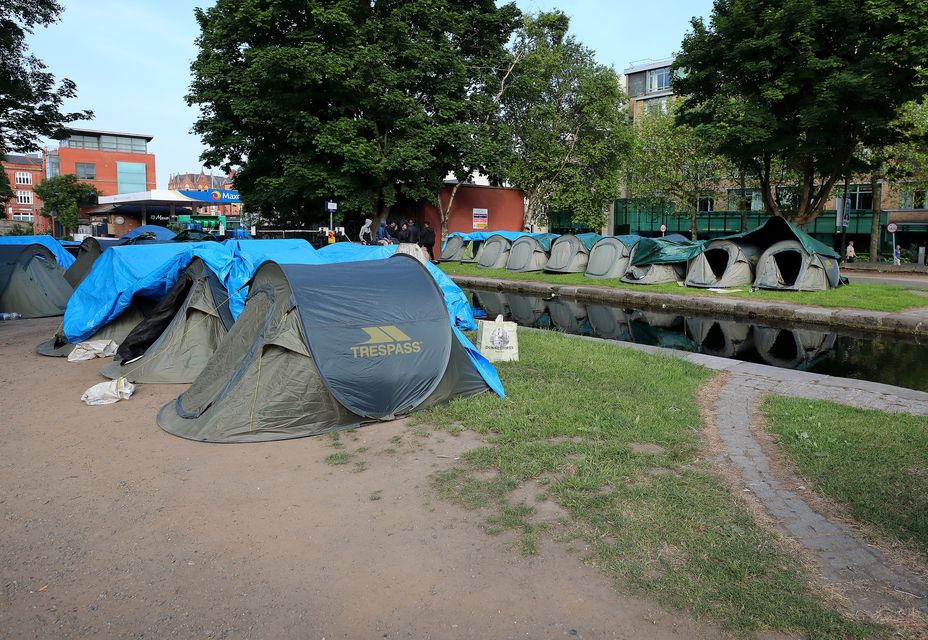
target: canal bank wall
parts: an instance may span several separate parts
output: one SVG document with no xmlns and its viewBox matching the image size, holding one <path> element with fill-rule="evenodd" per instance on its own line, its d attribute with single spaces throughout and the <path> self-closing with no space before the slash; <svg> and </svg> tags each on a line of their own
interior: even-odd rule
<svg viewBox="0 0 928 640">
<path fill-rule="evenodd" d="M 791 304 L 786 302 L 757 301 L 735 298 L 658 293 L 640 290 L 509 280 L 486 277 L 451 275 L 453 281 L 463 287 L 510 292 L 547 298 L 560 297 L 618 306 L 641 307 L 664 311 L 693 312 L 756 321 L 766 320 L 794 324 L 902 335 L 928 336 L 928 308 L 897 313 Z"/>
</svg>

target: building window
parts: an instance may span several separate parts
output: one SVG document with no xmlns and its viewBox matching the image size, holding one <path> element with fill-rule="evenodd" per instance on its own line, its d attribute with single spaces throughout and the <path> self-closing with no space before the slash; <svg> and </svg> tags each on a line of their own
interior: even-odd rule
<svg viewBox="0 0 928 640">
<path fill-rule="evenodd" d="M 696 210 L 699 212 L 710 212 L 714 211 L 714 194 L 700 194 L 696 200 Z"/>
<path fill-rule="evenodd" d="M 928 190 L 922 189 L 920 190 L 902 191 L 900 194 L 900 208 L 905 209 L 928 209 Z"/>
<path fill-rule="evenodd" d="M 645 111 L 650 114 L 653 113 L 667 113 L 670 105 L 670 96 L 663 96 L 665 97 L 656 98 L 644 101 L 644 105 Z"/>
<path fill-rule="evenodd" d="M 873 197 L 871 185 L 867 184 L 852 184 L 848 186 L 847 198 L 850 200 L 850 210 L 872 210 L 873 202 Z M 843 187 L 835 189 L 835 199 L 836 197 L 835 207 L 837 210 L 837 201 L 843 197 L 844 191 Z"/>
<path fill-rule="evenodd" d="M 100 140 L 100 149 L 106 151 L 113 151 L 131 153 L 147 153 L 147 141 L 143 138 L 124 136 L 101 135 Z"/>
<path fill-rule="evenodd" d="M 96 136 L 82 135 L 74 134 L 63 140 L 61 146 L 73 148 L 79 148 L 93 150 L 100 150 L 99 138 Z"/>
<path fill-rule="evenodd" d="M 760 211 L 764 209 L 762 195 L 761 191 L 756 189 L 744 189 L 744 196 L 745 200 L 750 202 L 750 211 Z M 741 189 L 728 189 L 728 210 L 735 211 L 741 210 L 740 202 L 741 202 Z"/>
<path fill-rule="evenodd" d="M 670 67 L 665 67 L 648 71 L 647 90 L 649 92 L 654 92 L 668 90 L 671 88 L 670 76 L 671 78 Z"/>
<path fill-rule="evenodd" d="M 95 163 L 76 163 L 75 168 L 76 178 L 83 180 L 95 180 L 96 178 Z"/>
<path fill-rule="evenodd" d="M 33 193 L 30 191 L 16 191 L 16 198 L 17 204 L 33 204 Z"/>
<path fill-rule="evenodd" d="M 30 212 L 12 212 L 12 218 L 14 221 L 31 222 L 33 221 L 33 214 Z"/>
<path fill-rule="evenodd" d="M 60 160 L 57 153 L 49 153 L 46 157 L 46 174 L 48 178 L 58 177 L 60 174 Z"/>
<path fill-rule="evenodd" d="M 20 185 L 29 185 L 33 184 L 32 175 L 30 172 L 15 172 L 15 184 Z"/>
<path fill-rule="evenodd" d="M 117 162 L 117 190 L 118 194 L 139 192 L 147 190 L 146 171 L 146 165 L 142 163 Z"/>
</svg>

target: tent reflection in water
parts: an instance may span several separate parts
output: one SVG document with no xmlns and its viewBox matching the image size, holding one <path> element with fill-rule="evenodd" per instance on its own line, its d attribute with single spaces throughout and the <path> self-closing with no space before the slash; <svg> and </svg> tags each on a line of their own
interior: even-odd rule
<svg viewBox="0 0 928 640">
<path fill-rule="evenodd" d="M 718 320 L 700 317 L 687 317 L 685 320 L 686 332 L 700 347 L 701 352 L 710 355 L 726 358 L 732 358 L 751 349 L 753 345 L 752 336 L 752 325 L 733 321 Z"/>
<path fill-rule="evenodd" d="M 63 315 L 73 290 L 71 286 L 65 278 L 65 271 L 57 261 L 53 252 L 41 244 L 0 244 L 0 312 L 18 313 L 25 318 L 33 318 L 57 316 Z"/>
<path fill-rule="evenodd" d="M 250 284 L 249 297 L 243 311 L 189 390 L 162 408 L 157 421 L 164 430 L 181 437 L 210 442 L 254 442 L 304 437 L 356 426 L 363 422 L 386 420 L 459 397 L 467 397 L 491 390 L 502 396 L 504 392 L 494 369 L 452 324 L 441 293 L 427 269 L 410 256 L 399 255 L 383 260 L 315 265 L 281 265 L 268 261 L 258 268 Z M 404 295 L 399 297 L 389 288 L 368 286 L 377 281 L 403 282 Z"/>
<path fill-rule="evenodd" d="M 524 235 L 513 242 L 510 248 L 506 266 L 507 271 L 520 272 L 531 272 L 543 270 L 548 262 L 548 257 L 552 243 L 558 236 L 554 234 L 534 234 L 530 235 Z"/>
<path fill-rule="evenodd" d="M 596 304 L 586 304 L 588 320 L 595 336 L 606 339 L 630 341 L 631 337 L 629 326 L 629 315 L 622 309 L 606 305 Z"/>
<path fill-rule="evenodd" d="M 486 313 L 488 319 L 492 320 L 501 315 L 505 317 L 509 315 L 509 309 L 506 294 L 495 291 L 480 290 L 473 293 L 474 301 L 474 306 L 483 308 Z"/>
<path fill-rule="evenodd" d="M 551 320 L 548 313 L 547 304 L 545 300 L 539 297 L 519 294 L 508 294 L 507 299 L 512 320 L 521 326 L 540 328 L 548 328 L 551 324 Z"/>
<path fill-rule="evenodd" d="M 137 325 L 120 344 L 113 362 L 102 369 L 102 375 L 112 378 L 124 376 L 132 383 L 193 383 L 233 323 L 226 290 L 216 274 L 198 258 L 194 258 L 173 287 L 151 311 L 148 317 Z"/>
<path fill-rule="evenodd" d="M 773 366 L 792 369 L 806 369 L 812 366 L 823 356 L 835 348 L 836 334 L 817 331 L 794 329 L 784 329 L 756 326 L 754 330 L 754 344 L 758 353 L 764 362 Z"/>
<path fill-rule="evenodd" d="M 594 233 L 575 234 L 564 234 L 557 238 L 551 245 L 549 258 L 544 268 L 545 271 L 563 273 L 584 273 L 587 269 L 591 249 L 603 238 L 600 234 Z"/>
<path fill-rule="evenodd" d="M 587 335 L 591 333 L 591 328 L 588 321 L 586 307 L 581 301 L 564 298 L 555 298 L 547 302 L 549 316 L 555 328 L 569 334 L 580 334 Z"/>
<path fill-rule="evenodd" d="M 585 273 L 586 277 L 597 279 L 622 278 L 628 269 L 632 249 L 641 238 L 633 235 L 625 235 L 621 236 L 606 236 L 599 240 L 591 249 Z"/>
</svg>

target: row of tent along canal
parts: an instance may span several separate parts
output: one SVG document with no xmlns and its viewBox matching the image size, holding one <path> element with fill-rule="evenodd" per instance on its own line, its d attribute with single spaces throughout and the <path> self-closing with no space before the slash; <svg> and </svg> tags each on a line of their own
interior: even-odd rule
<svg viewBox="0 0 928 640">
<path fill-rule="evenodd" d="M 42 277 L 18 258 L 3 272 L 20 270 L 31 287 L 23 292 L 36 300 L 66 294 L 61 330 L 35 348 L 40 355 L 65 356 L 82 341 L 113 340 L 119 344 L 116 358 L 101 373 L 139 383 L 188 383 L 189 388 L 159 411 L 156 422 L 168 432 L 191 439 L 215 442 L 251 442 L 310 436 L 395 417 L 448 400 L 488 392 L 505 395 L 497 373 L 460 331 L 477 328 L 468 298 L 445 274 L 427 261 L 411 256 L 422 252 L 415 246 L 370 247 L 342 242 L 317 251 L 302 239 L 179 243 L 159 243 L 113 246 L 98 243 L 99 252 L 72 287 L 64 266 L 50 249 L 38 243 L 9 245 L 33 257 L 25 262 L 41 265 Z M 371 285 L 383 281 L 402 283 L 404 296 L 395 296 L 392 289 Z M 61 311 L 31 315 L 61 315 Z"/>
<path fill-rule="evenodd" d="M 724 288 L 748 285 L 764 289 L 815 291 L 836 287 L 843 283 L 839 269 L 838 253 L 780 217 L 773 217 L 754 230 L 709 241 L 690 241 L 681 236 L 646 238 L 634 235 L 604 236 L 592 233 L 563 235 L 501 231 L 451 234 L 442 250 L 441 260 L 475 264 L 479 267 L 520 272 L 583 273 L 588 277 L 598 279 L 616 279 L 635 284 L 682 282 L 688 286 L 704 288 Z"/>
</svg>

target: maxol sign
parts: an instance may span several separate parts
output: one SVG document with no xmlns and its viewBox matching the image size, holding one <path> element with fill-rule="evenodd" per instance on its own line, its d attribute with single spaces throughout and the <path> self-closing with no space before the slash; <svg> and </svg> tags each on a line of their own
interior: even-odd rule
<svg viewBox="0 0 928 640">
<path fill-rule="evenodd" d="M 180 190 L 176 192 L 186 198 L 195 201 L 216 204 L 227 203 L 231 204 L 240 202 L 239 193 L 235 190 L 228 190 L 214 189 L 205 191 L 194 191 Z"/>
</svg>

